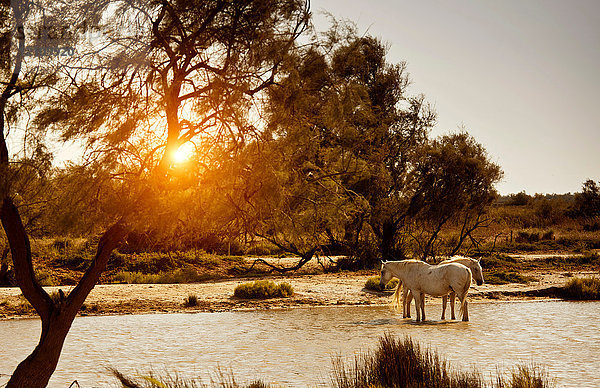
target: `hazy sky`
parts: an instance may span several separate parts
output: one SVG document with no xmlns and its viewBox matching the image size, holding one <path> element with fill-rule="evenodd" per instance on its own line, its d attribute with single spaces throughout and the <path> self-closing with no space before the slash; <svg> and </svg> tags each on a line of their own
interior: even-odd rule
<svg viewBox="0 0 600 388">
<path fill-rule="evenodd" d="M 325 9 L 336 17 L 354 20 L 359 30 L 380 38 L 389 45 L 388 61 L 394 63 L 406 60 L 413 83 L 409 92 L 414 94 L 423 93 L 434 106 L 438 114 L 438 124 L 432 133 L 433 136 L 457 131 L 462 126 L 486 147 L 492 160 L 502 166 L 506 176 L 497 188 L 503 194 L 525 191 L 530 194 L 577 192 L 586 179 L 600 180 L 600 0 L 558 0 L 434 1 L 428 0 L 312 0 L 311 5 L 318 29 L 327 28 L 324 16 L 318 14 Z"/>
</svg>

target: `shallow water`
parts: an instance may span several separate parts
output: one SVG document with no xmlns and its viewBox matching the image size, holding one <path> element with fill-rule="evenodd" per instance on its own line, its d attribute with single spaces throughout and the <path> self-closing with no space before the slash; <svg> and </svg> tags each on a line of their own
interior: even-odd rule
<svg viewBox="0 0 600 388">
<path fill-rule="evenodd" d="M 238 380 L 247 381 L 259 378 L 264 381 L 294 387 L 329 385 L 333 358 L 339 354 L 349 361 L 361 351 L 374 349 L 381 334 L 407 335 L 427 346 L 437 349 L 453 365 L 467 369 L 474 367 L 487 376 L 521 363 L 541 363 L 556 380 L 558 387 L 574 387 L 597 386 L 600 374 L 600 302 L 537 301 L 533 302 L 486 303 L 469 305 L 471 322 L 439 321 L 440 306 L 427 306 L 428 318 L 433 320 L 420 324 L 402 319 L 387 307 L 337 307 L 221 313 L 172 314 L 89 317 L 76 318 L 56 370 L 49 387 L 67 387 L 76 379 L 82 388 L 116 386 L 116 382 L 105 369 L 112 366 L 127 374 L 172 371 L 186 377 L 202 377 L 205 382 L 216 373 L 217 368 L 227 371 L 231 369 Z M 29 354 L 37 342 L 40 329 L 39 320 L 0 321 L 0 373 L 9 374 L 23 358 Z M 4 375 L 0 380 L 0 387 L 7 381 Z"/>
</svg>

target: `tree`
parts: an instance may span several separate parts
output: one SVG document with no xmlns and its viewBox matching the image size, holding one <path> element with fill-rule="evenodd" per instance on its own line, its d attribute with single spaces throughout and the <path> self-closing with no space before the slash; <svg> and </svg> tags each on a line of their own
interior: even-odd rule
<svg viewBox="0 0 600 388">
<path fill-rule="evenodd" d="M 379 262 L 379 258 L 390 259 L 414 254 L 419 256 L 433 254 L 442 229 L 450 223 L 459 224 L 460 233 L 451 251 L 456 252 L 467 239 L 475 241 L 471 232 L 488 222 L 484 209 L 496 195 L 493 186 L 502 177 L 500 168 L 489 161 L 484 148 L 468 135 L 460 134 L 432 140 L 427 136 L 435 121 L 435 115 L 421 96 L 410 96 L 408 92 L 409 80 L 404 62 L 397 65 L 386 63 L 386 48 L 379 40 L 368 36 L 359 36 L 351 25 L 337 24 L 329 31 L 319 47 L 311 47 L 297 57 L 282 81 L 270 91 L 269 138 L 284 150 L 277 164 L 284 171 L 294 170 L 300 185 L 288 184 L 291 198 L 308 200 L 306 193 L 315 182 L 321 185 L 320 192 L 327 193 L 327 201 L 316 201 L 312 195 L 310 201 L 319 214 L 331 216 L 327 223 L 315 218 L 311 232 L 313 244 L 318 244 L 326 236 L 328 245 L 342 246 L 369 267 Z M 327 204 L 334 204 L 338 211 L 327 211 Z"/>
<path fill-rule="evenodd" d="M 18 44 L 12 51 L 12 68 L 0 100 L 0 167 L 2 203 L 0 217 L 9 243 L 16 280 L 24 295 L 41 318 L 42 332 L 38 346 L 15 370 L 6 387 L 45 387 L 57 364 L 65 338 L 80 307 L 97 282 L 113 251 L 142 217 L 161 216 L 149 206 L 160 205 L 162 193 L 178 188 L 172 177 L 174 168 L 173 155 L 184 142 L 195 141 L 199 149 L 217 145 L 232 152 L 254 128 L 249 124 L 247 111 L 255 97 L 275 82 L 280 65 L 308 23 L 308 4 L 299 0 L 261 1 L 157 1 L 56 3 L 58 13 L 45 6 L 43 17 L 66 18 L 76 32 L 87 32 L 94 24 L 104 32 L 100 47 L 89 47 L 78 41 L 83 52 L 58 65 L 58 76 L 43 82 L 29 73 L 25 61 L 25 41 L 32 29 L 41 28 L 43 19 L 24 16 L 30 3 L 13 1 L 11 11 Z M 44 135 L 50 130 L 60 134 L 60 141 L 79 140 L 85 145 L 86 157 L 80 171 L 86 187 L 98 187 L 92 203 L 101 206 L 116 198 L 104 216 L 104 225 L 108 225 L 100 238 L 95 258 L 75 288 L 55 302 L 37 282 L 33 268 L 28 233 L 15 200 L 18 195 L 13 184 L 20 174 L 10 160 L 5 119 L 18 120 L 17 110 L 8 103 L 18 95 L 34 117 L 25 133 L 43 145 L 51 140 Z M 8 4 L 3 3 L 3 12 L 9 12 Z"/>
<path fill-rule="evenodd" d="M 435 117 L 421 96 L 413 97 L 407 95 L 408 80 L 405 64 L 393 65 L 386 62 L 386 49 L 380 41 L 370 36 L 359 36 L 353 26 L 346 24 L 335 24 L 318 47 L 313 46 L 295 58 L 294 64 L 288 68 L 288 76 L 270 91 L 269 136 L 283 148 L 287 141 L 287 167 L 292 168 L 303 183 L 298 186 L 302 191 L 313 186 L 322 193 L 327 193 L 328 202 L 319 204 L 319 214 L 330 214 L 333 218 L 327 223 L 318 223 L 319 235 L 327 236 L 327 244 L 354 253 L 369 245 L 373 234 L 378 241 L 379 249 L 386 257 L 391 256 L 392 236 L 388 232 L 394 224 L 406 201 L 402 194 L 406 176 L 415 151 L 424 141 Z M 325 212 L 328 203 L 338 208 L 337 212 Z"/>
<path fill-rule="evenodd" d="M 493 202 L 497 195 L 494 186 L 502 177 L 502 172 L 499 166 L 489 161 L 485 148 L 465 132 L 435 139 L 425 146 L 410 179 L 414 182 L 415 189 L 411 196 L 408 211 L 414 225 L 409 225 L 409 232 L 418 248 L 412 249 L 423 258 L 436 254 L 436 245 L 440 240 L 440 233 L 447 224 L 453 223 L 458 226 L 459 233 L 453 246 L 448 253 L 452 255 L 457 253 L 468 237 L 474 245 L 478 244 L 472 234 L 474 230 L 490 221 L 485 215 L 487 207 Z"/>
<path fill-rule="evenodd" d="M 578 217 L 591 218 L 600 217 L 600 185 L 588 178 L 583 184 L 581 192 L 575 194 L 573 207 L 570 213 Z"/>
</svg>

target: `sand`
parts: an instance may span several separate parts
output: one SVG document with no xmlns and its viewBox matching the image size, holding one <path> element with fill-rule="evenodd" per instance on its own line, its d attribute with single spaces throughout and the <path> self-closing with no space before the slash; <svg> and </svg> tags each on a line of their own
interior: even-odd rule
<svg viewBox="0 0 600 388">
<path fill-rule="evenodd" d="M 210 312 L 254 309 L 287 308 L 306 306 L 351 305 L 385 305 L 391 302 L 392 292 L 375 292 L 364 289 L 364 284 L 369 277 L 376 275 L 377 271 L 357 273 L 349 272 L 284 277 L 280 276 L 262 278 L 291 284 L 294 290 L 294 296 L 290 298 L 280 298 L 264 300 L 244 300 L 232 297 L 236 285 L 256 279 L 240 279 L 187 284 L 119 284 L 97 285 L 89 295 L 80 315 L 133 314 L 206 311 Z M 513 284 L 500 285 L 484 284 L 477 287 L 473 282 L 469 295 L 470 302 L 542 298 L 552 298 L 552 287 L 560 287 L 572 276 L 586 276 L 596 274 L 588 272 L 571 272 L 549 271 L 522 274 L 534 277 L 538 280 L 525 284 Z M 26 304 L 19 288 L 0 288 L 0 319 L 35 316 L 33 310 L 25 308 Z M 199 304 L 190 308 L 183 305 L 189 295 L 196 295 Z M 61 286 L 44 288 L 50 293 L 61 289 L 67 294 L 72 286 Z M 427 297 L 427 303 L 440 303 L 439 298 Z"/>
</svg>

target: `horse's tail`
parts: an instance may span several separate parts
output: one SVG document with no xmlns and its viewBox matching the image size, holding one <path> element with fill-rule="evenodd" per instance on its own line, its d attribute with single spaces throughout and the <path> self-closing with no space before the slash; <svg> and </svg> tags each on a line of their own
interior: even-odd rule
<svg viewBox="0 0 600 388">
<path fill-rule="evenodd" d="M 400 299 L 400 293 L 402 286 L 402 282 L 398 281 L 392 300 L 392 306 L 396 312 L 398 312 L 401 304 Z"/>
<path fill-rule="evenodd" d="M 461 316 L 463 316 L 465 311 L 465 306 L 467 302 L 467 295 L 470 288 L 472 279 L 472 275 L 471 271 L 467 266 L 467 278 L 463 287 L 462 292 L 462 298 L 461 302 L 460 311 Z"/>
</svg>

